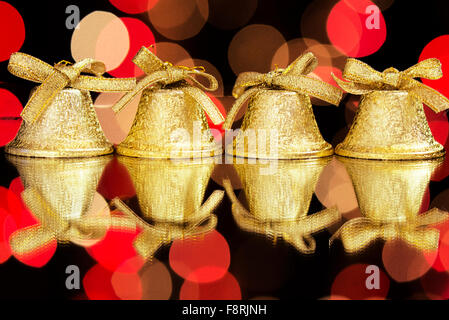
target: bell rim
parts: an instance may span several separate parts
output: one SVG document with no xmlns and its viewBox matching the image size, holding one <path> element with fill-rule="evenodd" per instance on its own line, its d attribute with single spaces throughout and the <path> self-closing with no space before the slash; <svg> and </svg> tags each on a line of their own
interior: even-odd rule
<svg viewBox="0 0 449 320">
<path fill-rule="evenodd" d="M 6 145 L 5 149 L 5 153 L 13 155 L 26 157 L 47 158 L 80 158 L 100 156 L 111 154 L 115 151 L 112 145 L 107 147 L 101 148 L 94 148 L 80 149 L 78 148 L 73 150 L 69 149 L 59 150 L 44 150 L 34 149 L 18 148 Z"/>
<path fill-rule="evenodd" d="M 332 156 L 334 153 L 333 147 L 329 144 L 323 149 L 306 152 L 279 152 L 276 157 L 268 154 L 250 153 L 246 152 L 240 153 L 234 148 L 232 144 L 226 148 L 225 153 L 228 155 L 241 158 L 259 159 L 272 160 L 296 160 L 316 158 L 320 158 Z M 232 152 L 228 149 L 232 148 Z"/>
<path fill-rule="evenodd" d="M 188 159 L 205 158 L 209 158 L 223 154 L 222 146 L 217 144 L 218 145 L 214 147 L 201 149 L 181 151 L 178 156 L 173 156 L 170 151 L 162 151 L 140 150 L 126 147 L 118 145 L 116 148 L 116 154 L 123 156 L 126 156 L 136 158 L 161 159 Z"/>
<path fill-rule="evenodd" d="M 353 158 L 357 159 L 380 160 L 420 160 L 433 159 L 440 158 L 445 156 L 445 151 L 444 147 L 440 145 L 440 146 L 437 150 L 433 150 L 421 152 L 405 152 L 397 153 L 388 152 L 383 153 L 379 152 L 363 152 L 344 149 L 344 145 L 339 144 L 335 149 L 335 154 L 342 157 Z"/>
</svg>

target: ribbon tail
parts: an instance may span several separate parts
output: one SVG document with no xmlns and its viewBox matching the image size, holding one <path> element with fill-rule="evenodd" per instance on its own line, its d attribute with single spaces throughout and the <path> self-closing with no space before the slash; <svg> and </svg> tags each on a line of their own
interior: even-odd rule
<svg viewBox="0 0 449 320">
<path fill-rule="evenodd" d="M 405 87 L 410 93 L 416 97 L 430 108 L 436 113 L 449 109 L 449 99 L 444 96 L 440 93 L 432 88 L 419 82 L 415 80 L 411 80 L 411 83 Z"/>
<path fill-rule="evenodd" d="M 34 225 L 16 231 L 11 235 L 10 240 L 10 244 L 11 250 L 14 254 L 21 255 L 25 255 L 33 252 L 49 244 L 56 239 L 55 234 L 46 228 L 39 226 Z"/>
<path fill-rule="evenodd" d="M 39 221 L 42 226 L 47 229 L 52 230 L 53 233 L 57 234 L 65 230 L 69 227 L 69 223 L 58 215 L 49 205 L 45 200 L 37 189 L 33 187 L 29 187 L 22 192 L 22 198 L 24 202 L 29 209 L 33 214 Z"/>
<path fill-rule="evenodd" d="M 298 76 L 308 74 L 312 72 L 317 66 L 318 65 L 318 61 L 317 59 L 312 52 L 307 52 L 299 57 L 295 60 L 285 69 L 283 73 L 285 74 L 289 74 Z"/>
<path fill-rule="evenodd" d="M 223 129 L 227 130 L 231 129 L 233 123 L 238 113 L 245 102 L 256 94 L 259 90 L 260 89 L 256 87 L 247 90 L 235 101 L 231 109 L 227 115 L 226 119 L 223 125 Z"/>
<path fill-rule="evenodd" d="M 60 91 L 66 87 L 69 82 L 68 77 L 59 71 L 55 69 L 51 75 L 39 86 L 30 98 L 27 104 L 22 111 L 21 116 L 25 121 L 29 123 L 33 123 L 46 109 Z"/>
<path fill-rule="evenodd" d="M 428 251 L 433 251 L 437 249 L 439 244 L 439 238 L 440 234 L 438 230 L 434 229 L 428 229 L 424 228 L 424 229 L 413 230 L 409 230 L 401 233 L 401 238 L 405 240 L 411 247 L 421 250 Z"/>
<path fill-rule="evenodd" d="M 202 90 L 196 87 L 192 86 L 184 86 L 180 89 L 192 97 L 203 109 L 207 114 L 215 126 L 221 123 L 225 120 L 223 116 L 216 105 L 212 101 Z"/>
<path fill-rule="evenodd" d="M 305 234 L 310 234 L 318 232 L 333 225 L 341 219 L 341 215 L 337 208 L 338 207 L 331 207 L 310 215 L 305 218 L 298 221 L 298 223 L 303 223 L 305 226 Z"/>
<path fill-rule="evenodd" d="M 306 76 L 295 76 L 285 75 L 277 78 L 274 83 L 284 89 L 291 90 L 310 96 L 312 96 L 336 106 L 338 106 L 343 96 L 343 92 L 338 88 L 332 85 L 317 79 Z"/>
<path fill-rule="evenodd" d="M 77 78 L 72 85 L 72 87 L 81 90 L 85 90 L 97 92 L 117 92 L 130 91 L 134 89 L 136 85 L 136 78 L 109 78 L 86 76 L 82 75 Z"/>
<path fill-rule="evenodd" d="M 111 109 L 116 113 L 120 112 L 129 102 L 131 102 L 134 97 L 146 88 L 162 80 L 166 79 L 166 71 L 159 71 L 150 74 L 137 83 L 133 90 L 125 94 Z"/>
<path fill-rule="evenodd" d="M 8 71 L 12 74 L 23 79 L 31 81 L 40 83 L 44 82 L 46 78 L 54 72 L 54 68 L 50 65 L 46 63 L 41 60 L 27 54 L 16 52 L 11 54 L 8 64 Z"/>
<path fill-rule="evenodd" d="M 316 248 L 316 242 L 314 238 L 310 235 L 297 234 L 292 237 L 288 237 L 287 239 L 283 238 L 286 242 L 288 242 L 294 246 L 298 251 L 304 254 L 311 254 L 315 252 Z"/>
<path fill-rule="evenodd" d="M 203 219 L 210 215 L 213 210 L 215 210 L 222 200 L 224 196 L 224 191 L 220 190 L 215 190 L 203 204 L 199 209 L 194 215 L 194 216 L 199 217 L 197 218 L 201 220 Z"/>
<path fill-rule="evenodd" d="M 337 84 L 345 91 L 352 94 L 357 95 L 361 95 L 369 93 L 373 91 L 375 91 L 368 85 L 364 85 L 362 84 L 344 81 L 335 76 L 332 72 L 331 75 Z"/>
<path fill-rule="evenodd" d="M 417 221 L 418 226 L 425 226 L 434 225 L 445 222 L 449 219 L 449 213 L 445 211 L 441 210 L 437 208 L 433 208 L 428 211 L 419 215 L 418 214 Z"/>
<path fill-rule="evenodd" d="M 374 240 L 379 237 L 379 232 L 376 230 L 372 231 L 371 222 L 368 218 L 361 217 L 352 219 L 342 225 L 331 237 L 329 241 L 329 246 L 331 246 L 338 237 L 342 242 L 346 252 L 353 253 L 363 249 L 369 245 Z"/>
<path fill-rule="evenodd" d="M 133 246 L 140 256 L 146 260 L 151 259 L 159 248 L 162 246 L 165 241 L 160 235 L 156 235 L 149 231 L 144 231 L 139 234 L 133 242 Z"/>
</svg>

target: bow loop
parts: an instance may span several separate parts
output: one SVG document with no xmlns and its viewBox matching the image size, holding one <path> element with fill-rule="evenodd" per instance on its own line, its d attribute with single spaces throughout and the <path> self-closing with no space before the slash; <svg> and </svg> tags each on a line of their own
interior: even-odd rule
<svg viewBox="0 0 449 320">
<path fill-rule="evenodd" d="M 149 87 L 157 88 L 156 85 L 163 86 L 185 81 L 179 88 L 188 94 L 192 94 L 192 98 L 196 100 L 203 108 L 215 125 L 221 123 L 225 120 L 218 108 L 203 91 L 199 90 L 198 87 L 204 90 L 213 91 L 218 88 L 218 83 L 216 79 L 213 75 L 206 73 L 203 67 L 197 67 L 175 66 L 169 62 L 164 62 L 146 47 L 142 47 L 133 59 L 134 63 L 145 72 L 146 77 L 142 79 L 132 91 L 124 95 L 113 107 L 114 112 L 119 112 L 140 92 Z M 201 77 L 208 81 L 207 85 L 203 84 L 197 79 Z M 191 81 L 196 87 L 190 85 L 185 85 L 186 80 Z"/>
<path fill-rule="evenodd" d="M 292 62 L 284 71 L 285 74 L 297 75 L 298 76 L 302 75 L 306 75 L 310 73 L 317 67 L 318 63 L 318 61 L 316 57 L 310 52 L 309 52 L 302 55 Z"/>
<path fill-rule="evenodd" d="M 135 85 L 135 78 L 126 78 L 122 79 L 108 78 L 101 77 L 106 70 L 104 63 L 88 58 L 80 61 L 74 64 L 64 61 L 57 63 L 54 67 L 32 56 L 20 52 L 16 52 L 11 55 L 8 65 L 9 72 L 18 77 L 35 82 L 42 83 L 31 97 L 21 113 L 22 118 L 27 122 L 32 123 L 42 114 L 60 91 L 69 86 L 81 90 L 85 90 L 101 92 L 106 91 L 114 91 L 116 92 L 132 90 Z M 82 75 L 80 73 L 88 73 L 93 76 Z"/>
<path fill-rule="evenodd" d="M 351 58 L 347 60 L 342 76 L 345 82 L 332 75 L 334 79 L 341 88 L 350 93 L 359 95 L 366 94 L 379 90 L 405 90 L 436 112 L 440 112 L 449 108 L 449 100 L 435 90 L 414 79 L 415 78 L 422 78 L 435 80 L 442 77 L 441 63 L 435 58 L 424 60 L 402 72 L 393 68 L 389 68 L 381 72 L 375 70 L 367 64 L 359 60 Z"/>
<path fill-rule="evenodd" d="M 341 227 L 330 239 L 330 244 L 335 238 L 340 237 L 346 251 L 351 252 L 356 252 L 364 249 L 371 243 L 378 239 L 386 240 L 401 239 L 411 246 L 421 250 L 434 250 L 438 248 L 439 236 L 439 230 L 429 227 L 449 220 L 449 214 L 436 208 L 433 208 L 425 213 L 418 215 L 416 219 L 402 223 L 381 223 L 373 221 L 371 219 L 363 217 L 352 219 L 345 223 Z"/>
<path fill-rule="evenodd" d="M 230 129 L 238 112 L 246 101 L 263 89 L 268 88 L 292 91 L 302 94 L 314 97 L 334 105 L 338 105 L 342 97 L 342 91 L 332 85 L 317 79 L 307 76 L 311 72 L 317 67 L 317 58 L 310 52 L 299 57 L 286 68 L 274 70 L 264 74 L 256 72 L 245 72 L 240 74 L 237 79 L 232 92 L 233 96 L 237 99 L 229 113 L 223 126 L 224 129 Z"/>
</svg>

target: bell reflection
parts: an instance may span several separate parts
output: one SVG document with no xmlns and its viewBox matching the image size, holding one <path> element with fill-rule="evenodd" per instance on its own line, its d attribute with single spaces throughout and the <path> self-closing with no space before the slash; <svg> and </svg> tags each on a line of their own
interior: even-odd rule
<svg viewBox="0 0 449 320">
<path fill-rule="evenodd" d="M 438 248 L 439 236 L 438 230 L 427 227 L 445 221 L 448 217 L 447 213 L 435 208 L 420 214 L 421 205 L 432 174 L 444 159 L 405 161 L 385 161 L 354 159 L 339 157 L 338 159 L 344 164 L 352 180 L 359 205 L 363 217 L 352 219 L 346 222 L 331 239 L 340 238 L 347 252 L 356 252 L 366 248 L 371 243 L 378 239 L 386 240 L 399 239 L 403 240 L 410 246 L 424 250 L 434 250 Z"/>
<path fill-rule="evenodd" d="M 17 168 L 25 189 L 34 188 L 48 204 L 58 215 L 64 218 L 78 218 L 84 214 L 90 206 L 103 170 L 105 166 L 112 158 L 112 156 L 102 156 L 87 158 L 31 158 L 11 155 L 7 155 L 7 159 Z"/>
<path fill-rule="evenodd" d="M 159 247 L 174 240 L 200 235 L 214 230 L 218 219 L 212 212 L 220 203 L 224 195 L 223 191 L 215 190 L 203 204 L 205 193 L 216 159 L 212 158 L 189 160 L 168 160 L 137 158 L 118 156 L 119 162 L 126 166 L 135 187 L 139 209 L 137 213 L 117 197 L 113 202 L 117 209 L 135 221 L 142 230 L 134 241 L 134 247 L 139 254 L 146 259 L 151 258 Z"/>
<path fill-rule="evenodd" d="M 229 181 L 224 182 L 225 188 L 232 202 L 232 213 L 237 224 L 244 230 L 265 235 L 274 238 L 280 237 L 294 246 L 302 253 L 314 253 L 316 245 L 312 235 L 332 225 L 341 218 L 336 208 L 326 209 L 308 216 L 309 208 L 313 193 L 320 174 L 331 158 L 318 158 L 313 160 L 275 161 L 275 167 L 273 161 L 260 161 L 256 163 L 234 164 L 243 186 L 243 191 L 248 203 L 248 209 L 238 200 Z M 270 166 L 275 169 L 265 171 Z"/>
<path fill-rule="evenodd" d="M 90 240 L 99 239 L 106 233 L 106 228 L 86 228 L 85 221 L 94 218 L 89 215 L 99 179 L 106 164 L 113 157 L 107 156 L 102 156 L 90 158 L 30 158 L 8 155 L 8 159 L 17 169 L 25 188 L 21 195 L 26 206 L 37 219 L 39 223 L 15 231 L 10 238 L 11 251 L 17 256 L 31 256 L 38 253 L 55 240 L 60 241 L 70 241 L 88 245 Z M 103 210 L 108 207 L 105 201 Z M 91 225 L 91 221 L 86 224 Z"/>
<path fill-rule="evenodd" d="M 190 221 L 200 214 L 206 209 L 202 205 L 207 185 L 209 181 L 214 165 L 215 158 L 210 158 L 190 160 L 160 160 L 119 156 L 118 161 L 126 167 L 131 177 L 135 188 L 141 215 L 145 220 L 151 221 L 177 223 L 182 223 Z"/>
</svg>

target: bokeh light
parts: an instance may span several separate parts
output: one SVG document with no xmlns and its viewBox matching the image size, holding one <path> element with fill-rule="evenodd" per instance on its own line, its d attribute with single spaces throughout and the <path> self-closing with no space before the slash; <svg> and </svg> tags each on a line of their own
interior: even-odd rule
<svg viewBox="0 0 449 320">
<path fill-rule="evenodd" d="M 385 243 L 382 253 L 382 259 L 385 269 L 389 276 L 397 282 L 407 282 L 412 281 L 422 276 L 430 270 L 437 256 L 438 250 L 427 251 L 423 251 L 409 245 L 405 241 L 398 239 L 390 240 Z"/>
<path fill-rule="evenodd" d="M 119 300 L 120 298 L 116 295 L 112 286 L 111 280 L 113 272 L 104 268 L 101 264 L 97 264 L 88 270 L 83 279 L 83 288 L 87 296 L 91 300 Z"/>
<path fill-rule="evenodd" d="M 15 138 L 22 122 L 20 115 L 23 108 L 21 103 L 17 97 L 12 93 L 6 89 L 0 88 L 0 147 L 5 145 Z"/>
<path fill-rule="evenodd" d="M 155 39 L 153 34 L 149 27 L 145 23 L 138 19 L 127 17 L 123 17 L 125 18 L 120 18 L 126 27 L 129 35 L 129 49 L 126 56 L 123 61 L 119 66 L 114 69 L 109 71 L 109 74 L 116 77 L 137 77 L 141 76 L 145 73 L 135 65 L 132 61 L 133 58 L 142 46 L 149 47 L 155 43 Z"/>
<path fill-rule="evenodd" d="M 139 272 L 142 286 L 142 300 L 168 300 L 171 296 L 173 288 L 172 279 L 170 273 L 165 264 L 154 258 L 153 258 L 151 262 L 145 264 Z"/>
<path fill-rule="evenodd" d="M 109 0 L 111 4 L 117 8 L 118 9 L 126 13 L 131 14 L 136 14 L 145 12 L 155 6 L 159 0 Z"/>
<path fill-rule="evenodd" d="M 96 217 L 101 218 L 101 217 L 105 218 L 110 216 L 110 211 L 109 206 L 105 199 L 97 192 L 95 192 L 91 203 L 88 209 L 85 214 L 83 214 L 82 218 L 91 218 Z M 70 240 L 71 242 L 80 246 L 87 247 L 94 245 L 102 239 L 101 235 L 96 238 L 92 239 L 85 239 L 72 237 Z"/>
<path fill-rule="evenodd" d="M 125 300 L 140 300 L 142 297 L 142 284 L 138 272 L 144 263 L 143 259 L 139 256 L 135 256 L 123 262 L 113 273 L 111 278 L 111 282 L 113 289 L 115 293 L 120 299 Z"/>
<path fill-rule="evenodd" d="M 227 272 L 220 280 L 214 282 L 206 283 L 200 283 L 188 281 L 186 280 L 181 287 L 179 295 L 180 300 L 241 300 L 241 292 L 240 287 L 238 282 L 233 275 Z"/>
<path fill-rule="evenodd" d="M 362 300 L 372 298 L 385 298 L 389 290 L 390 282 L 387 275 L 379 268 L 379 285 L 378 289 L 375 287 L 371 289 L 368 289 L 366 284 L 367 278 L 373 275 L 373 272 L 366 273 L 367 271 L 368 264 L 353 264 L 342 270 L 334 279 L 331 289 L 331 295 L 342 296 L 346 297 L 352 300 Z"/>
<path fill-rule="evenodd" d="M 301 35 L 307 39 L 316 39 L 313 41 L 317 41 L 324 44 L 328 42 L 328 37 L 326 31 L 326 21 L 331 10 L 335 4 L 337 0 L 315 0 L 310 3 L 303 12 L 300 21 L 300 25 Z"/>
<path fill-rule="evenodd" d="M 0 1 L 0 30 L 3 30 L 0 34 L 0 61 L 4 61 L 9 59 L 11 53 L 18 51 L 22 46 L 24 42 L 25 38 L 25 27 L 23 19 L 19 12 L 10 4 L 4 1 Z"/>
<path fill-rule="evenodd" d="M 75 61 L 79 61 L 86 58 L 94 58 L 105 63 L 107 71 L 115 69 L 123 62 L 129 51 L 130 47 L 130 38 L 127 27 L 120 18 L 109 12 L 101 11 L 94 11 L 83 18 L 73 32 L 71 42 L 71 52 Z"/>
<path fill-rule="evenodd" d="M 270 71 L 272 59 L 278 48 L 282 46 L 285 42 L 283 35 L 275 28 L 269 25 L 257 24 L 253 24 L 241 29 L 233 38 L 228 49 L 228 60 L 233 72 L 237 75 L 242 72 L 251 71 L 261 72 L 265 73 Z"/>
<path fill-rule="evenodd" d="M 214 26 L 221 29 L 234 29 L 242 26 L 246 24 L 251 18 L 255 12 L 258 4 L 258 0 L 247 0 L 243 1 L 237 0 L 216 0 L 212 1 L 209 1 L 209 17 L 208 22 Z"/>
<path fill-rule="evenodd" d="M 321 203 L 328 208 L 335 206 L 337 206 L 338 210 L 344 215 L 350 213 L 358 208 L 358 204 L 351 178 L 343 164 L 336 159 L 334 157 L 325 167 L 322 172 L 315 188 L 315 194 Z"/>
<path fill-rule="evenodd" d="M 117 115 L 112 109 L 112 106 L 125 94 L 123 93 L 104 92 L 99 94 L 95 101 L 94 105 L 97 117 L 100 123 L 100 125 L 107 139 L 114 144 L 118 144 L 126 138 L 133 123 L 135 118 L 142 93 L 137 94 Z"/>
<path fill-rule="evenodd" d="M 306 52 L 311 52 L 317 57 L 319 65 L 323 65 L 332 66 L 332 59 L 328 50 L 326 46 L 321 44 L 317 41 L 313 39 L 301 38 L 295 38 L 283 44 L 278 48 L 273 57 L 271 64 L 271 68 L 273 71 L 276 67 L 283 68 L 287 67 L 291 63 L 298 57 Z"/>
<path fill-rule="evenodd" d="M 148 13 L 150 21 L 156 30 L 165 37 L 172 40 L 182 40 L 190 38 L 198 34 L 205 24 L 208 18 L 209 12 L 209 7 L 208 0 L 165 0 L 163 1 L 158 1 L 154 7 L 150 9 Z"/>
<path fill-rule="evenodd" d="M 216 281 L 225 275 L 230 265 L 230 250 L 227 241 L 218 231 L 214 230 L 197 238 L 189 238 L 182 240 L 175 240 L 170 247 L 169 256 L 170 267 L 181 277 L 191 282 L 203 283 Z"/>
<path fill-rule="evenodd" d="M 431 87 L 447 97 L 449 97 L 449 53 L 447 49 L 449 45 L 449 35 L 443 35 L 434 39 L 427 44 L 422 51 L 419 58 L 419 62 L 431 58 L 435 58 L 439 59 L 442 65 L 443 77 L 437 80 L 422 79 L 423 83 Z"/>
<path fill-rule="evenodd" d="M 432 270 L 427 273 L 420 279 L 421 285 L 426 294 L 429 299 L 436 300 L 445 300 L 449 299 L 449 274 L 446 272 L 439 272 Z"/>
<path fill-rule="evenodd" d="M 133 197 L 136 193 L 132 180 L 126 167 L 122 164 L 114 157 L 106 166 L 99 181 L 97 189 L 99 193 L 107 199 L 112 200 L 113 198 L 118 197 L 121 199 L 127 199 Z"/>
<path fill-rule="evenodd" d="M 326 28 L 329 39 L 334 46 L 343 53 L 352 57 L 363 57 L 374 53 L 382 46 L 386 39 L 386 25 L 382 14 L 378 7 L 368 0 L 340 0 L 332 9 L 328 17 Z"/>
<path fill-rule="evenodd" d="M 9 244 L 9 238 L 12 233 L 16 230 L 16 225 L 14 220 L 7 210 L 0 208 L 0 264 L 8 260 L 11 255 L 11 250 Z"/>
<path fill-rule="evenodd" d="M 128 230 L 111 227 L 107 232 L 105 236 L 102 240 L 90 247 L 86 248 L 87 252 L 100 264 L 105 268 L 113 272 L 123 263 L 127 260 L 137 256 L 137 253 L 134 248 L 133 241 L 141 230 Z"/>
</svg>

